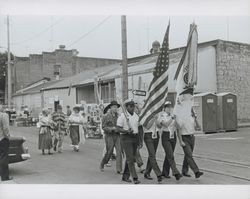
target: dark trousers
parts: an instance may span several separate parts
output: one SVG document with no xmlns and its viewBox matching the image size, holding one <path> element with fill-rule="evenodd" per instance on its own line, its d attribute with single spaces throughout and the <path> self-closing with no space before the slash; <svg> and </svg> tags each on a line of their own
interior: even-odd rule
<svg viewBox="0 0 250 199">
<path fill-rule="evenodd" d="M 159 141 L 159 135 L 157 132 L 157 138 L 153 139 L 152 137 L 152 133 L 151 132 L 149 133 L 145 133 L 144 136 L 144 140 L 148 153 L 148 158 L 146 168 L 144 174 L 150 174 L 151 170 L 153 169 L 157 177 L 160 176 L 161 176 L 161 172 L 156 160 L 156 153 Z"/>
<path fill-rule="evenodd" d="M 174 152 L 176 144 L 176 135 L 175 137 L 170 139 L 170 133 L 168 132 L 163 131 L 162 136 L 162 145 L 164 149 L 165 153 L 165 157 L 162 171 L 162 175 L 167 176 L 169 176 L 170 168 L 172 169 L 172 174 L 175 175 L 180 173 L 177 168 L 176 165 L 174 158 Z"/>
<path fill-rule="evenodd" d="M 107 164 L 111 157 L 113 153 L 114 147 L 116 150 L 116 168 L 117 172 L 122 172 L 122 155 L 121 148 L 120 135 L 118 134 L 105 134 L 105 136 L 106 152 L 101 162 L 102 167 L 106 164 Z"/>
<path fill-rule="evenodd" d="M 139 141 L 139 137 L 137 134 L 133 135 L 126 134 L 122 134 L 121 137 L 121 144 L 126 156 L 125 168 L 124 169 L 123 178 L 128 179 L 130 176 L 131 175 L 134 180 L 138 178 L 135 167 L 136 153 L 138 147 Z"/>
<path fill-rule="evenodd" d="M 182 173 L 188 173 L 189 165 L 193 172 L 195 173 L 199 171 L 199 169 L 193 158 L 193 153 L 195 142 L 195 136 L 193 135 L 182 135 L 182 139 L 185 144 L 184 148 L 183 146 L 184 155 L 185 153 L 184 157 L 182 169 Z"/>
<path fill-rule="evenodd" d="M 8 159 L 9 149 L 9 139 L 5 138 L 0 141 L 0 168 L 1 180 L 5 180 L 9 178 L 9 168 L 8 163 L 9 163 Z"/>
<path fill-rule="evenodd" d="M 135 156 L 136 160 L 137 166 L 140 167 L 143 165 L 143 161 L 140 154 L 139 149 L 140 148 L 137 148 L 136 153 L 136 158 Z"/>
</svg>

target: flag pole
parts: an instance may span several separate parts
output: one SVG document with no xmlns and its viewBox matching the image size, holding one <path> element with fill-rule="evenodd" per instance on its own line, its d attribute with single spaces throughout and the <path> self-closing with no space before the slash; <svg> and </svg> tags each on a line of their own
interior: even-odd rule
<svg viewBox="0 0 250 199">
<path fill-rule="evenodd" d="M 128 75 L 127 52 L 127 39 L 126 22 L 126 17 L 127 16 L 123 15 L 121 17 L 121 27 L 122 45 L 122 99 L 124 100 L 128 99 Z"/>
<path fill-rule="evenodd" d="M 11 102 L 11 91 L 12 93 L 11 88 L 12 84 L 11 79 L 11 72 L 10 57 L 10 37 L 9 22 L 9 15 L 7 15 L 7 41 L 8 57 L 7 65 L 8 73 L 7 71 L 8 85 L 8 108 L 10 108 Z"/>
</svg>

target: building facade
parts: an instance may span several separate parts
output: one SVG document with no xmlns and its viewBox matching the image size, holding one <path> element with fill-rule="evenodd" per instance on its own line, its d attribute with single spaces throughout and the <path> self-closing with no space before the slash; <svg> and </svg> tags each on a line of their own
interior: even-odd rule
<svg viewBox="0 0 250 199">
<path fill-rule="evenodd" d="M 215 40 L 198 44 L 198 82 L 195 88 L 195 93 L 216 93 L 229 92 L 237 95 L 237 114 L 238 122 L 250 122 L 250 49 L 250 45 L 234 42 L 219 40 Z M 61 100 L 63 106 L 78 104 L 85 102 L 89 104 L 93 104 L 97 102 L 97 98 L 95 90 L 95 77 L 98 77 L 98 87 L 100 98 L 104 103 L 108 103 L 118 96 L 122 97 L 122 66 L 118 63 L 111 65 L 103 66 L 99 68 L 84 71 L 49 87 L 45 88 L 43 92 L 43 106 L 50 106 L 53 100 L 57 99 Z M 153 77 L 152 73 L 155 66 L 158 55 L 158 53 L 128 59 L 128 88 L 129 96 L 142 103 L 146 96 L 139 96 L 134 94 L 133 90 L 138 90 L 147 91 L 150 83 Z M 169 90 L 168 98 L 175 104 L 175 85 L 174 76 L 179 63 L 185 48 L 185 47 L 170 50 L 170 64 L 168 72 L 169 74 L 168 86 Z M 71 91 L 69 96 L 69 89 Z"/>
<path fill-rule="evenodd" d="M 32 54 L 28 57 L 15 57 L 13 68 L 13 93 L 21 89 L 26 87 L 26 86 L 43 78 L 46 77 L 50 78 L 52 80 L 69 77 L 79 73 L 85 70 L 96 68 L 103 66 L 108 65 L 115 63 L 120 63 L 120 60 L 114 59 L 96 58 L 82 57 L 78 57 L 76 49 L 70 50 L 66 50 L 64 45 L 60 45 L 58 50 L 57 48 L 54 52 L 44 52 L 41 54 Z"/>
</svg>

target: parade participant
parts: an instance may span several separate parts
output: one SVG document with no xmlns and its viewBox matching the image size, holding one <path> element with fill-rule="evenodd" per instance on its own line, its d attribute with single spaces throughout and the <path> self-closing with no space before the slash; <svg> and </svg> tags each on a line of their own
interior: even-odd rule
<svg viewBox="0 0 250 199">
<path fill-rule="evenodd" d="M 84 132 L 83 131 L 84 119 L 80 113 L 80 107 L 76 106 L 73 108 L 73 112 L 70 116 L 68 121 L 69 125 L 70 138 L 71 138 L 73 150 L 76 152 L 80 151 L 79 150 L 79 144 L 85 142 Z"/>
<path fill-rule="evenodd" d="M 175 123 L 175 119 L 171 112 L 171 103 L 170 101 L 166 101 L 163 108 L 162 112 L 159 113 L 156 122 L 157 128 L 158 126 L 159 131 L 161 131 L 161 137 L 162 145 L 164 149 L 165 153 L 165 157 L 162 172 L 162 176 L 167 177 L 165 178 L 170 178 L 169 174 L 170 170 L 170 166 L 171 167 L 173 176 L 175 176 L 176 180 L 179 180 L 182 176 L 178 170 L 174 159 L 174 151 L 176 144 L 176 136 L 175 132 L 176 130 Z"/>
<path fill-rule="evenodd" d="M 162 173 L 158 165 L 156 158 L 156 153 L 158 146 L 160 135 L 159 137 L 159 132 L 157 132 L 156 126 L 155 122 L 157 118 L 157 116 L 155 116 L 155 117 L 152 121 L 153 123 L 150 128 L 151 129 L 145 129 L 147 128 L 143 127 L 144 135 L 144 140 L 148 153 L 148 158 L 146 168 L 144 172 L 144 178 L 151 180 L 153 179 L 150 175 L 151 170 L 153 169 L 157 177 L 158 184 L 159 183 L 161 183 L 163 178 L 162 175 Z"/>
<path fill-rule="evenodd" d="M 118 174 L 122 172 L 122 155 L 121 150 L 120 135 L 116 125 L 118 116 L 118 108 L 121 106 L 116 101 L 112 101 L 105 109 L 107 109 L 103 111 L 106 113 L 103 117 L 102 122 L 102 128 L 104 131 L 105 136 L 106 152 L 100 164 L 100 170 L 104 172 L 104 165 L 108 163 L 113 153 L 113 150 L 115 147 L 116 151 L 116 171 Z"/>
<path fill-rule="evenodd" d="M 62 106 L 60 105 L 57 106 L 57 111 L 52 114 L 52 119 L 55 124 L 54 135 L 54 144 L 53 142 L 54 147 L 54 151 L 56 151 L 57 150 L 57 146 L 58 144 L 58 152 L 61 153 L 62 151 L 62 146 L 64 138 L 64 137 L 66 130 L 66 125 L 67 119 L 66 121 L 66 116 L 62 111 Z"/>
<path fill-rule="evenodd" d="M 38 149 L 42 150 L 42 154 L 45 155 L 45 149 L 49 150 L 48 151 L 48 154 L 51 155 L 50 149 L 52 148 L 52 135 L 51 133 L 53 122 L 50 118 L 48 114 L 49 114 L 48 110 L 47 109 L 43 109 L 42 111 L 42 115 L 39 118 L 38 126 L 40 127 L 39 130 L 39 136 L 38 145 Z"/>
<path fill-rule="evenodd" d="M 129 99 L 124 102 L 125 108 L 123 108 L 123 112 L 119 117 L 117 121 L 117 125 L 119 129 L 121 136 L 121 144 L 126 156 L 126 160 L 125 167 L 123 175 L 122 180 L 126 182 L 132 182 L 129 178 L 131 174 L 134 184 L 139 184 L 140 182 L 137 175 L 135 167 L 135 160 L 137 148 L 142 146 L 142 143 L 140 143 L 139 134 L 143 133 L 139 131 L 139 117 L 135 112 L 134 114 L 135 105 L 133 99 Z"/>
<path fill-rule="evenodd" d="M 9 168 L 8 164 L 9 162 L 8 158 L 9 152 L 9 139 L 10 135 L 9 130 L 9 119 L 7 114 L 3 112 L 3 107 L 4 106 L 0 105 L 0 169 L 1 181 L 6 181 L 11 180 L 14 178 L 9 176 Z"/>
<path fill-rule="evenodd" d="M 176 116 L 176 120 L 178 136 L 180 144 L 183 149 L 185 155 L 184 158 L 182 169 L 182 175 L 187 177 L 191 177 L 188 173 L 188 167 L 190 166 L 194 173 L 196 178 L 200 178 L 199 177 L 204 174 L 199 169 L 193 158 L 193 153 L 195 141 L 195 135 L 194 137 L 195 128 L 195 124 L 197 124 L 197 120 L 196 122 L 195 119 L 192 114 L 192 109 L 193 99 L 192 101 L 193 88 L 188 88 L 179 95 L 177 102 L 174 109 L 174 113 Z"/>
<path fill-rule="evenodd" d="M 69 105 L 67 105 L 67 116 L 69 117 L 72 113 L 72 112 Z"/>
<path fill-rule="evenodd" d="M 146 170 L 142 168 L 143 164 L 144 164 L 140 154 L 140 149 L 138 146 L 136 153 L 136 159 L 137 167 L 139 168 L 139 172 L 142 173 Z M 140 103 L 136 103 L 135 101 L 135 108 L 134 112 L 138 115 L 140 114 L 141 108 L 139 104 Z M 144 141 L 140 140 L 142 141 L 141 143 Z"/>
</svg>

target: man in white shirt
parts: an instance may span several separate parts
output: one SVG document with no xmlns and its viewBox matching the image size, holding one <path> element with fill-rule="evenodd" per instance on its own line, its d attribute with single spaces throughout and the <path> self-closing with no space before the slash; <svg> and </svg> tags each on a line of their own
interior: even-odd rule
<svg viewBox="0 0 250 199">
<path fill-rule="evenodd" d="M 196 178 L 199 178 L 202 174 L 203 176 L 203 172 L 200 172 L 198 167 L 193 158 L 193 153 L 195 141 L 195 135 L 194 137 L 195 127 L 195 118 L 191 115 L 192 110 L 193 102 L 192 98 L 193 90 L 194 89 L 190 88 L 181 93 L 180 94 L 176 104 L 174 108 L 174 115 L 176 116 L 176 120 L 178 136 L 180 144 L 182 147 L 185 155 L 184 158 L 182 169 L 182 175 L 187 177 L 191 177 L 188 173 L 188 167 L 190 166 L 194 173 Z"/>
<path fill-rule="evenodd" d="M 120 132 L 121 138 L 121 144 L 125 153 L 126 157 L 126 162 L 122 180 L 126 182 L 132 182 L 129 178 L 131 174 L 134 184 L 139 184 L 140 182 L 137 175 L 135 167 L 135 160 L 137 148 L 142 146 L 140 142 L 139 135 L 139 116 L 134 112 L 135 106 L 135 104 L 133 100 L 129 99 L 124 102 L 125 107 L 122 114 L 118 117 L 117 124 L 117 126 Z"/>
<path fill-rule="evenodd" d="M 9 150 L 9 136 L 10 138 L 9 129 L 9 118 L 7 114 L 5 113 L 3 113 L 3 108 L 1 104 L 0 106 L 0 168 L 1 180 L 3 181 L 12 180 L 13 178 L 9 176 L 8 158 Z"/>
<path fill-rule="evenodd" d="M 159 133 L 157 130 L 155 122 L 157 118 L 157 114 L 153 120 L 153 123 L 150 129 L 143 128 L 144 136 L 144 140 L 148 153 L 148 158 L 146 168 L 144 174 L 144 178 L 151 180 L 153 179 L 150 175 L 152 169 L 153 169 L 157 177 L 158 184 L 159 183 L 161 183 L 163 179 L 161 170 L 160 169 L 157 162 L 156 157 L 156 153 L 158 146 L 159 140 L 160 138 Z"/>
</svg>

